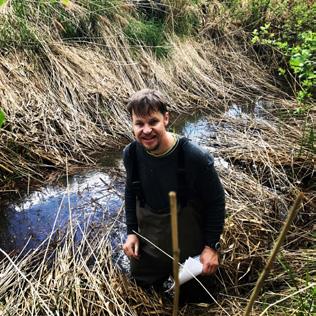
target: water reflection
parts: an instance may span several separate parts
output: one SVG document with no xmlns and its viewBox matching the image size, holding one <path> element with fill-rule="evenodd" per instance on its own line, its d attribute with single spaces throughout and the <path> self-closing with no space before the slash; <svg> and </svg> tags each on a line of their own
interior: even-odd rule
<svg viewBox="0 0 316 316">
<path fill-rule="evenodd" d="M 224 113 L 224 117 L 241 118 L 248 119 L 250 118 L 255 119 L 258 121 L 262 120 L 266 120 L 273 117 L 272 116 L 268 109 L 272 109 L 273 105 L 267 101 L 262 99 L 258 99 L 255 103 L 247 105 L 244 105 L 232 103 Z"/>
<path fill-rule="evenodd" d="M 71 210 L 72 218 L 74 222 L 84 223 L 89 219 L 90 222 L 109 221 L 116 216 L 122 202 L 123 182 L 117 178 L 111 177 L 109 173 L 104 170 L 83 173 L 70 178 L 68 187 L 62 184 L 48 186 L 32 193 L 27 197 L 14 203 L 9 204 L 6 209 L 2 211 L 0 230 L 0 247 L 8 252 L 13 250 L 18 251 L 24 247 L 25 243 L 29 240 L 27 249 L 35 247 L 48 236 L 52 230 L 56 219 L 56 225 L 55 229 L 63 230 L 69 218 L 69 210 Z"/>
</svg>

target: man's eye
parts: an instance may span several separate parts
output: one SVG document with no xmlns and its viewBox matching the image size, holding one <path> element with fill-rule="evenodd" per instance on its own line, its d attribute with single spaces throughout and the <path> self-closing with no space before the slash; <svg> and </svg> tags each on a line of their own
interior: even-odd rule
<svg viewBox="0 0 316 316">
<path fill-rule="evenodd" d="M 156 120 L 152 120 L 154 121 L 150 121 L 149 124 L 151 125 L 155 125 L 160 121 Z"/>
</svg>

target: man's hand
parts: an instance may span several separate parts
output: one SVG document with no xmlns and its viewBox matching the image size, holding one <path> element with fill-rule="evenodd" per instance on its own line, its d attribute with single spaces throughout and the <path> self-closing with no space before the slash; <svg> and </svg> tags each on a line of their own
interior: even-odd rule
<svg viewBox="0 0 316 316">
<path fill-rule="evenodd" d="M 129 257 L 132 257 L 138 259 L 139 257 L 139 240 L 136 234 L 129 234 L 125 243 L 123 246 L 123 250 L 125 254 Z"/>
<path fill-rule="evenodd" d="M 205 246 L 200 256 L 200 260 L 203 265 L 203 269 L 202 274 L 205 275 L 210 275 L 215 273 L 219 265 L 219 253 L 215 250 L 207 246 Z"/>
</svg>

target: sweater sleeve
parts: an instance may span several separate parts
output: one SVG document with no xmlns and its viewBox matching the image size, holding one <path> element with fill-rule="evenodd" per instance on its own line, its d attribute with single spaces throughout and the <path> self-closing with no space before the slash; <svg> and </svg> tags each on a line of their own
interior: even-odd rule
<svg viewBox="0 0 316 316">
<path fill-rule="evenodd" d="M 200 162 L 198 166 L 196 182 L 196 186 L 199 197 L 203 202 L 204 207 L 203 218 L 203 232 L 205 245 L 209 245 L 214 244 L 220 240 L 220 236 L 223 231 L 225 216 L 225 195 L 224 190 L 214 166 L 214 160 L 212 156 L 205 152 L 203 154 L 200 158 Z"/>
<path fill-rule="evenodd" d="M 126 171 L 126 175 L 125 198 L 125 211 L 127 230 L 127 234 L 133 234 L 133 230 L 137 232 L 138 230 L 137 218 L 136 213 L 136 197 L 132 189 L 132 178 L 131 180 L 132 174 L 133 160 L 131 159 L 136 159 L 136 157 L 131 157 L 130 149 L 130 145 L 129 145 L 124 149 L 123 154 L 123 161 Z"/>
</svg>

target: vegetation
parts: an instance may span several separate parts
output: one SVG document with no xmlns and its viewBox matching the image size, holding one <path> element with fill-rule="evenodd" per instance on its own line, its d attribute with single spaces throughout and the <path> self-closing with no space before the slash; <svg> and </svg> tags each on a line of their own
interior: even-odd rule
<svg viewBox="0 0 316 316">
<path fill-rule="evenodd" d="M 166 38 L 164 32 L 164 25 L 161 21 L 149 20 L 139 20 L 135 18 L 131 17 L 128 24 L 124 29 L 124 32 L 128 39 L 131 45 L 135 45 L 145 47 L 152 49 L 155 53 L 157 57 L 162 57 L 168 55 L 168 48 Z"/>
<path fill-rule="evenodd" d="M 34 0 L 18 1 L 20 0 L 14 0 L 10 1 L 3 1 L 2 6 L 5 13 L 1 15 L 0 43 L 1 51 L 19 48 L 29 48 L 34 50 L 35 46 L 46 43 L 49 40 L 55 40 L 59 39 L 70 40 L 84 40 L 88 38 L 91 40 L 98 35 L 97 30 L 98 17 L 104 15 L 112 18 L 118 10 L 119 4 L 114 1 L 96 0 L 91 1 L 51 0 L 42 1 Z"/>
<path fill-rule="evenodd" d="M 137 11 L 133 9 L 126 11 L 126 5 L 120 0 L 61 1 L 57 0 L 38 1 L 34 0 L 20 1 L 13 0 L 9 2 L 3 0 L 0 6 L 10 6 L 8 13 L 1 16 L 0 43 L 0 50 L 13 49 L 19 47 L 30 47 L 34 50 L 34 46 L 47 42 L 47 36 L 66 40 L 79 41 L 98 41 L 100 35 L 98 28 L 100 17 L 106 16 L 123 25 L 123 30 L 132 45 L 143 45 L 152 49 L 159 57 L 166 56 L 170 48 L 167 37 L 168 32 L 173 32 L 180 36 L 197 34 L 199 29 L 203 29 L 202 20 L 207 20 L 209 12 L 205 9 L 213 4 L 207 2 L 184 0 L 165 3 L 140 2 L 136 7 Z M 298 101 L 302 103 L 311 99 L 315 91 L 315 62 L 314 58 L 316 46 L 316 4 L 312 1 L 298 0 L 294 1 L 254 0 L 245 1 L 237 0 L 224 1 L 225 6 L 219 12 L 225 19 L 225 9 L 232 18 L 232 22 L 243 26 L 246 31 L 253 33 L 252 42 L 255 46 L 261 45 L 273 50 L 275 54 L 270 54 L 269 50 L 262 53 L 265 58 L 277 56 L 277 61 L 273 63 L 275 70 L 291 83 L 296 94 Z M 120 15 L 120 19 L 114 19 Z"/>
<path fill-rule="evenodd" d="M 294 75 L 294 79 L 296 79 L 299 86 L 299 89 L 297 93 L 297 99 L 299 103 L 303 103 L 308 99 L 312 99 L 312 93 L 315 93 L 316 79 L 316 62 L 313 60 L 316 53 L 316 32 L 309 31 L 299 34 L 296 43 L 291 44 L 285 39 L 276 38 L 276 35 L 270 31 L 270 24 L 266 24 L 265 26 L 261 26 L 259 32 L 256 28 L 253 33 L 254 36 L 252 40 L 254 44 L 258 43 L 266 45 L 278 50 L 286 59 L 288 68 L 286 69 L 279 67 L 279 74 L 284 76 L 289 73 Z"/>
<path fill-rule="evenodd" d="M 291 84 L 299 103 L 305 103 L 315 97 L 316 71 L 315 55 L 316 51 L 316 5 L 314 1 L 310 1 L 298 0 L 294 1 L 284 0 L 280 1 L 268 0 L 260 0 L 242 1 L 237 0 L 228 2 L 228 7 L 231 9 L 236 20 L 244 26 L 246 30 L 252 32 L 252 42 L 256 47 L 262 45 L 260 54 L 264 56 L 266 61 L 273 61 L 273 70 L 278 71 L 279 75 L 284 76 Z"/>
<path fill-rule="evenodd" d="M 313 182 L 315 141 L 313 98 L 315 82 L 315 4 L 311 1 L 234 0 L 230 1 L 171 1 L 158 3 L 142 2 L 134 3 L 121 0 L 10 0 L 0 0 L 0 94 L 1 100 L 0 123 L 0 182 L 3 190 L 15 188 L 16 181 L 47 181 L 47 169 L 64 168 L 66 164 L 92 164 L 95 152 L 119 149 L 132 138 L 125 103 L 130 94 L 143 87 L 158 88 L 167 93 L 172 114 L 200 112 L 208 112 L 207 120 L 217 129 L 216 139 L 205 140 L 206 148 L 217 148 L 215 155 L 230 166 L 217 165 L 227 193 L 227 216 L 224 236 L 222 269 L 218 277 L 223 287 L 215 305 L 202 308 L 200 315 L 214 311 L 216 315 L 241 314 L 281 226 L 288 208 L 297 192 L 303 190 L 305 198 L 302 208 L 289 233 L 281 254 L 255 307 L 255 312 L 269 315 L 314 313 L 315 287 L 313 223 L 315 219 L 315 186 Z M 170 305 L 162 303 L 161 298 L 144 293 L 127 280 L 112 266 L 110 246 L 104 233 L 109 227 L 103 227 L 94 234 L 87 230 L 78 245 L 71 239 L 75 233 L 70 225 L 69 230 L 52 245 L 54 231 L 46 243 L 26 256 L 12 259 L 4 253 L 0 265 L 4 277 L 0 281 L 0 312 L 9 315 L 39 315 L 60 311 L 64 314 L 156 314 L 170 312 Z M 241 104 L 252 109 L 251 114 L 230 115 L 231 105 Z M 277 71 L 287 80 L 294 93 L 289 95 L 289 90 L 281 86 Z M 194 315 L 190 307 L 184 307 L 181 314 Z"/>
<path fill-rule="evenodd" d="M 92 162 L 91 153 L 106 146 L 110 148 L 122 144 L 120 137 L 130 138 L 127 113 L 122 105 L 129 94 L 136 89 L 147 86 L 157 87 L 168 92 L 170 98 L 178 102 L 172 104 L 172 110 L 181 111 L 207 107 L 213 104 L 226 104 L 234 100 L 252 100 L 263 93 L 262 88 L 270 92 L 269 98 L 283 93 L 271 84 L 272 80 L 260 72 L 260 68 L 242 53 L 242 49 L 229 39 L 220 47 L 207 40 L 195 41 L 189 38 L 179 38 L 170 31 L 167 45 L 167 30 L 160 37 L 153 34 L 170 26 L 168 15 L 156 18 L 139 13 L 135 8 L 124 6 L 122 2 L 116 6 L 112 3 L 108 3 L 109 10 L 101 11 L 110 15 L 98 15 L 98 1 L 69 2 L 28 0 L 22 3 L 18 1 L 5 2 L 1 7 L 4 13 L 1 17 L 3 21 L 10 24 L 12 31 L 6 35 L 3 28 L 0 38 L 7 36 L 0 47 L 1 55 L 1 62 L 0 74 L 2 86 L 0 90 L 2 105 L 8 123 L 2 133 L 0 164 L 5 171 L 1 177 L 5 183 L 15 175 L 27 178 L 30 174 L 34 179 L 43 180 L 45 167 L 63 167 L 67 159 L 71 162 Z M 169 51 L 168 60 L 159 60 L 152 53 L 152 49 L 163 53 Z M 69 23 L 76 27 L 76 37 L 70 38 L 74 33 L 64 33 Z M 93 25 L 89 22 L 92 13 L 97 15 Z M 247 72 L 252 81 L 251 86 L 243 75 Z M 23 23 L 24 28 L 18 28 L 16 23 Z M 174 22 L 177 11 L 173 11 Z M 162 45 L 156 46 L 160 40 Z M 139 14 L 141 19 L 137 20 Z"/>
</svg>

